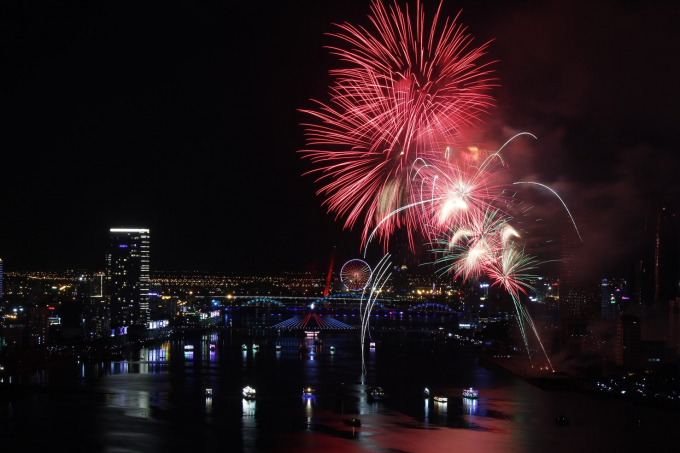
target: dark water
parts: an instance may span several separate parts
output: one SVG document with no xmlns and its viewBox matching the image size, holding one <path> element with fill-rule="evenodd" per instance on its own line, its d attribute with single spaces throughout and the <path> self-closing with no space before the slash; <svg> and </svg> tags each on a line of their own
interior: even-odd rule
<svg viewBox="0 0 680 453">
<path fill-rule="evenodd" d="M 43 386 L 44 390 L 15 396 L 10 403 L 0 402 L 0 426 L 4 451 L 154 452 L 159 451 L 375 451 L 540 452 L 680 450 L 674 432 L 680 425 L 680 413 L 618 400 L 604 400 L 577 393 L 543 391 L 505 371 L 479 361 L 470 349 L 433 342 L 424 334 L 387 331 L 374 334 L 376 349 L 366 351 L 367 375 L 361 376 L 361 357 L 357 332 L 326 334 L 316 346 L 312 340 L 293 336 L 242 338 L 237 332 L 227 331 L 173 341 L 139 351 L 129 361 L 81 363 L 12 378 Z M 388 396 L 381 402 L 368 402 L 364 389 L 375 384 L 383 387 Z M 426 385 L 435 394 L 448 394 L 450 402 L 443 404 L 424 399 L 421 393 Z M 258 389 L 256 401 L 243 401 L 240 390 L 247 384 Z M 479 401 L 463 400 L 460 396 L 463 387 L 479 388 Z M 553 421 L 561 412 L 571 419 L 571 427 L 559 428 Z M 363 420 L 360 429 L 343 425 L 343 419 L 357 415 Z M 306 399 L 301 395 L 303 385 L 316 388 L 316 397 Z M 301 354 L 298 349 L 302 341 L 312 350 Z M 184 352 L 185 343 L 194 345 L 194 352 Z M 344 382 L 344 399 L 336 397 Z M 213 389 L 213 397 L 205 397 L 206 388 Z M 254 341 L 261 346 L 258 352 L 250 347 Z M 273 345 L 283 346 L 279 353 Z"/>
</svg>

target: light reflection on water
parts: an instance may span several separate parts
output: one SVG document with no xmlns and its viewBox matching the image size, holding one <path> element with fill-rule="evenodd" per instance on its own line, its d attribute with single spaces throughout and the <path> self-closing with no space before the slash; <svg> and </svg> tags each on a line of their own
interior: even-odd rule
<svg viewBox="0 0 680 453">
<path fill-rule="evenodd" d="M 543 391 L 499 369 L 482 364 L 467 349 L 438 350 L 427 343 L 408 349 L 383 337 L 368 355 L 369 374 L 362 377 L 358 339 L 351 335 L 317 339 L 280 336 L 268 343 L 259 340 L 261 352 L 239 350 L 244 340 L 227 332 L 219 337 L 207 336 L 195 342 L 195 352 L 183 351 L 184 341 L 165 342 L 157 347 L 142 348 L 124 361 L 81 362 L 70 367 L 54 368 L 17 377 L 25 383 L 55 386 L 78 386 L 82 391 L 28 395 L 0 408 L 0 426 L 12 426 L 11 439 L 25 439 L 23 426 L 37 427 L 45 433 L 44 440 L 31 438 L 29 451 L 47 447 L 50 436 L 78 436 L 123 450 L 132 438 L 148 446 L 147 451 L 186 451 L 186 440 L 192 435 L 205 451 L 236 443 L 235 450 L 257 451 L 261 445 L 275 445 L 283 451 L 313 450 L 348 451 L 359 445 L 365 450 L 448 451 L 455 445 L 456 451 L 545 451 L 558 444 L 566 451 L 634 451 L 661 438 L 667 428 L 680 423 L 680 414 L 626 404 L 618 401 L 596 400 L 581 394 Z M 365 390 L 370 386 L 382 386 L 388 395 L 381 401 L 369 401 Z M 438 394 L 449 394 L 449 402 L 445 404 L 421 397 L 425 385 Z M 554 417 L 562 411 L 572 420 L 572 426 L 563 430 L 555 426 Z M 480 390 L 480 401 L 460 398 L 462 389 L 472 386 Z M 259 395 L 256 401 L 240 399 L 243 386 L 252 385 Z M 302 386 L 316 387 L 316 397 L 299 399 Z M 362 422 L 361 428 L 346 427 L 342 420 L 358 415 Z M 54 424 L 65 411 L 79 423 Z M 212 398 L 204 395 L 207 387 L 214 389 Z M 300 344 L 315 351 L 300 352 Z M 331 344 L 337 347 L 335 354 L 328 352 Z M 217 344 L 216 351 L 209 351 L 209 344 Z M 343 396 L 336 395 L 344 382 Z M 281 344 L 282 350 L 276 352 L 274 344 Z M 190 433 L 201 433 L 200 441 Z M 116 438 L 123 431 L 127 437 Z"/>
<path fill-rule="evenodd" d="M 478 413 L 478 400 L 476 399 L 463 398 L 463 402 L 465 409 L 466 413 L 470 415 L 477 415 Z"/>
<path fill-rule="evenodd" d="M 447 425 L 448 419 L 447 415 L 448 413 L 448 403 L 444 402 L 434 401 L 434 409 L 438 417 L 438 423 L 445 426 Z"/>
</svg>

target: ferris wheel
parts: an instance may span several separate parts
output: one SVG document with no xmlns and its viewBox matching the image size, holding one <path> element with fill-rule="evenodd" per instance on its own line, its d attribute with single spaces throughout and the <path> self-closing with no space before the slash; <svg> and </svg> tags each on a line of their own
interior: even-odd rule
<svg viewBox="0 0 680 453">
<path fill-rule="evenodd" d="M 370 266 L 362 260 L 358 259 L 352 259 L 343 265 L 340 272 L 340 278 L 344 286 L 351 291 L 361 291 L 367 286 L 372 274 Z"/>
</svg>

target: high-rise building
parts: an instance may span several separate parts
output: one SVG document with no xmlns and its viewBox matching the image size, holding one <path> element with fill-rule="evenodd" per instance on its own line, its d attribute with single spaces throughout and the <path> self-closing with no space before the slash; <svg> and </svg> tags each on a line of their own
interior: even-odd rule
<svg viewBox="0 0 680 453">
<path fill-rule="evenodd" d="M 675 354 L 680 355 L 680 296 L 674 300 L 669 301 L 669 307 L 668 342 L 667 346 L 672 349 L 673 349 Z"/>
<path fill-rule="evenodd" d="M 0 299 L 4 298 L 3 297 L 3 262 L 1 258 L 0 260 Z"/>
<path fill-rule="evenodd" d="M 642 306 L 649 306 L 657 304 L 664 306 L 671 300 L 680 295 L 680 223 L 671 209 L 662 206 L 656 208 L 652 215 L 649 215 L 646 223 L 644 251 L 636 269 L 636 285 L 639 289 L 636 294 Z"/>
<path fill-rule="evenodd" d="M 559 276 L 559 333 L 560 343 L 564 344 L 571 341 L 577 341 L 587 334 L 587 329 L 594 317 L 600 317 L 601 296 L 600 281 L 598 281 L 594 257 L 589 255 L 589 251 L 583 244 L 572 229 L 571 225 L 567 225 L 560 239 L 560 252 L 561 258 Z"/>
<path fill-rule="evenodd" d="M 50 318 L 53 313 L 53 307 L 41 306 L 32 306 L 28 312 L 28 322 L 29 344 L 34 345 L 41 345 L 47 343 L 49 339 L 49 334 Z"/>
<path fill-rule="evenodd" d="M 616 365 L 631 368 L 635 368 L 641 366 L 641 329 L 640 318 L 632 315 L 621 315 L 617 324 L 616 357 Z"/>
<path fill-rule="evenodd" d="M 147 325 L 149 320 L 149 278 L 150 230 L 143 228 L 111 228 L 110 233 L 110 246 L 107 256 L 107 268 L 106 279 L 108 283 L 108 290 L 111 327 L 120 327 L 134 325 Z"/>
<path fill-rule="evenodd" d="M 108 335 L 109 325 L 109 315 L 108 298 L 105 294 L 105 275 L 103 271 L 99 271 L 93 274 L 84 274 L 79 277 L 78 282 L 78 298 L 82 305 L 82 325 L 84 334 L 86 338 L 99 338 Z"/>
</svg>

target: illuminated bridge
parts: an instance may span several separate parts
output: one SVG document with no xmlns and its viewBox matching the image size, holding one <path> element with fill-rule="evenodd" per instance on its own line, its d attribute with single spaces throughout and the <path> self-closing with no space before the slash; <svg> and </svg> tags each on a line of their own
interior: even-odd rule
<svg viewBox="0 0 680 453">
<path fill-rule="evenodd" d="M 409 310 L 414 311 L 441 312 L 453 312 L 453 309 L 445 305 L 435 303 L 431 303 L 423 303 L 416 305 L 412 306 Z"/>
<path fill-rule="evenodd" d="M 341 322 L 329 316 L 318 315 L 315 313 L 309 313 L 305 315 L 299 315 L 279 323 L 272 326 L 272 328 L 315 330 L 335 330 L 353 329 L 357 328 Z"/>
<path fill-rule="evenodd" d="M 320 307 L 334 307 L 359 308 L 362 299 L 360 294 L 352 293 L 337 293 L 324 297 L 280 296 L 275 298 L 252 296 L 234 296 L 234 298 L 245 299 L 249 299 L 239 305 L 244 306 L 273 307 L 273 306 L 282 307 L 309 307 L 313 304 Z M 385 308 L 382 302 L 376 300 L 374 305 L 381 308 Z"/>
<path fill-rule="evenodd" d="M 287 305 L 275 299 L 258 297 L 247 301 L 241 306 L 253 306 L 268 307 L 273 306 L 284 307 Z"/>
</svg>

